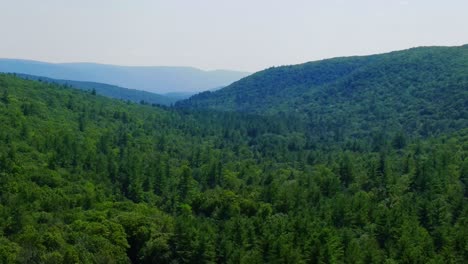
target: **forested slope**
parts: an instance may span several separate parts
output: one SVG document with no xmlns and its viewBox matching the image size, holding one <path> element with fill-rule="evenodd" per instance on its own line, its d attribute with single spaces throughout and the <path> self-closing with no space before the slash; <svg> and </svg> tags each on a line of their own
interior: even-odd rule
<svg viewBox="0 0 468 264">
<path fill-rule="evenodd" d="M 422 139 L 399 130 L 386 129 L 372 138 L 335 138 L 322 128 L 311 134 L 310 124 L 301 117 L 282 118 L 235 113 L 173 109 L 126 103 L 55 85 L 23 80 L 7 75 L 0 76 L 0 263 L 321 263 L 462 263 L 468 259 L 468 199 L 468 131 L 464 129 L 433 137 L 430 125 L 427 138 Z M 460 122 L 450 115 L 445 117 L 446 122 Z"/>
<path fill-rule="evenodd" d="M 301 116 L 310 123 L 311 129 L 323 128 L 338 138 L 367 135 L 370 131 L 389 130 L 403 130 L 407 133 L 426 136 L 433 134 L 459 130 L 468 126 L 468 45 L 457 47 L 424 47 L 370 56 L 337 58 L 290 66 L 272 68 L 259 72 L 240 80 L 225 88 L 214 92 L 205 92 L 194 96 L 187 100 L 177 103 L 178 107 L 211 109 L 266 114 L 292 114 Z"/>
<path fill-rule="evenodd" d="M 63 85 L 72 88 L 78 89 L 86 91 L 93 91 L 97 94 L 112 98 L 139 103 L 142 102 L 149 104 L 156 104 L 169 106 L 181 98 L 167 96 L 140 90 L 130 89 L 125 88 L 113 85 L 102 83 L 80 81 L 68 80 L 54 79 L 41 76 L 37 76 L 25 74 L 16 74 L 16 76 L 28 80 L 36 80 L 41 82 L 52 83 Z"/>
</svg>

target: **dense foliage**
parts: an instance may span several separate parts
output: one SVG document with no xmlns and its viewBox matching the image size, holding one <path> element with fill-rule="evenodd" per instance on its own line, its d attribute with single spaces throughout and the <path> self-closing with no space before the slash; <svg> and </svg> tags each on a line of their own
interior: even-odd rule
<svg viewBox="0 0 468 264">
<path fill-rule="evenodd" d="M 425 138 L 397 129 L 375 129 L 370 137 L 356 135 L 352 137 L 331 135 L 325 121 L 313 127 L 303 116 L 282 118 L 225 112 L 199 111 L 154 107 L 112 100 L 93 94 L 56 85 L 24 80 L 8 75 L 0 75 L 0 263 L 346 263 L 462 263 L 468 259 L 468 155 L 468 132 L 465 118 L 438 114 L 437 125 L 445 123 L 466 127 L 451 133 Z M 466 96 L 453 99 L 454 110 L 459 99 L 466 105 Z M 416 111 L 414 118 L 421 118 L 426 114 Z"/>
<path fill-rule="evenodd" d="M 254 113 L 269 114 L 293 113 L 301 116 L 310 123 L 310 130 L 324 129 L 339 138 L 354 136 L 360 137 L 373 132 L 383 130 L 403 130 L 407 133 L 425 136 L 456 131 L 467 126 L 468 112 L 468 45 L 458 47 L 424 47 L 378 55 L 329 59 L 297 65 L 272 68 L 256 73 L 218 91 L 201 93 L 189 99 L 176 103 L 180 107 L 231 110 Z"/>
</svg>

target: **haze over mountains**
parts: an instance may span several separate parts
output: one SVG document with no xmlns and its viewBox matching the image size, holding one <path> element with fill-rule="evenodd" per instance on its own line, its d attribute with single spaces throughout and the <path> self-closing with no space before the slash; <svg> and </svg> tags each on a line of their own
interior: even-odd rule
<svg viewBox="0 0 468 264">
<path fill-rule="evenodd" d="M 141 67 L 108 65 L 92 63 L 51 63 L 27 60 L 11 59 L 0 59 L 0 72 L 13 72 L 65 80 L 105 83 L 131 89 L 142 90 L 161 94 L 166 93 L 194 93 L 223 87 L 248 75 L 250 73 L 240 71 L 220 70 L 206 71 L 190 67 L 142 66 Z"/>
</svg>

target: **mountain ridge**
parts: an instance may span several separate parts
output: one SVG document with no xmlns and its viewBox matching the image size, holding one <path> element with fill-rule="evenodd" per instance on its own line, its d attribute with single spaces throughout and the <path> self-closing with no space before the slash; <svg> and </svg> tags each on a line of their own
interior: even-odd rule
<svg viewBox="0 0 468 264">
<path fill-rule="evenodd" d="M 112 98 L 139 103 L 157 104 L 169 106 L 177 101 L 188 97 L 188 95 L 173 96 L 169 95 L 163 95 L 145 91 L 125 88 L 113 85 L 103 83 L 69 80 L 55 79 L 42 76 L 29 75 L 27 74 L 15 74 L 16 76 L 27 80 L 33 80 L 42 82 L 58 84 L 85 91 L 93 91 L 100 95 Z"/>
<path fill-rule="evenodd" d="M 141 90 L 158 93 L 177 92 L 199 92 L 225 86 L 249 74 L 248 72 L 224 70 L 218 70 L 206 71 L 192 67 L 160 66 L 125 66 L 95 63 L 82 62 L 76 63 L 52 63 L 30 60 L 7 58 L 9 59 L 0 59 L 0 72 L 15 73 L 20 73 L 46 77 L 55 79 L 74 80 L 81 81 L 105 83 L 131 89 Z"/>
<path fill-rule="evenodd" d="M 272 115 L 284 113 L 299 115 L 317 125 L 318 120 L 329 120 L 328 122 L 338 123 L 337 116 L 344 128 L 353 132 L 367 130 L 363 127 L 371 124 L 370 119 L 379 120 L 377 129 L 382 129 L 390 125 L 397 129 L 405 129 L 409 131 L 421 130 L 424 124 L 434 124 L 444 119 L 444 115 L 451 115 L 456 124 L 441 124 L 442 130 L 457 127 L 465 126 L 468 114 L 466 104 L 468 81 L 468 44 L 457 47 L 421 47 L 375 55 L 344 57 L 315 61 L 297 65 L 274 67 L 253 74 L 215 92 L 205 92 L 195 95 L 188 99 L 176 103 L 176 107 L 189 108 L 205 108 L 226 111 L 236 111 Z M 401 116 L 394 120 L 393 116 Z M 390 119 L 392 124 L 386 124 Z M 457 101 L 455 105 L 450 104 Z"/>
</svg>

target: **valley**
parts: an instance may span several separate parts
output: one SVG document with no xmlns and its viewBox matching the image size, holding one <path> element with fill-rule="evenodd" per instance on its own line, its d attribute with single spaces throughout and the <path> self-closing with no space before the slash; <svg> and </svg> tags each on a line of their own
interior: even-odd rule
<svg viewBox="0 0 468 264">
<path fill-rule="evenodd" d="M 12 74 L 0 74 L 0 263 L 463 263 L 468 257 L 466 242 L 468 235 L 468 117 L 468 54 L 466 45 L 459 47 L 428 47 L 365 57 L 341 58 L 268 69 L 254 74 L 217 91 L 201 93 L 170 107 L 110 99 L 88 90 L 80 90 L 51 82 L 25 80 Z"/>
</svg>

